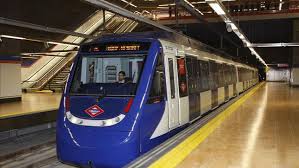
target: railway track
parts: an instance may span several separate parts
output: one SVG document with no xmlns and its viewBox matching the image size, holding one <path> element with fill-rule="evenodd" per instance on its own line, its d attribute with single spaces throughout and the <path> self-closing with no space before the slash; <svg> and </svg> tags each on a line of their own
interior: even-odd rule
<svg viewBox="0 0 299 168">
<path fill-rule="evenodd" d="M 51 144 L 43 145 L 37 148 L 29 149 L 4 158 L 1 158 L 0 163 L 0 167 L 3 168 L 74 168 L 71 166 L 65 165 L 61 163 L 57 160 L 56 153 L 56 148 L 55 144 Z"/>
</svg>

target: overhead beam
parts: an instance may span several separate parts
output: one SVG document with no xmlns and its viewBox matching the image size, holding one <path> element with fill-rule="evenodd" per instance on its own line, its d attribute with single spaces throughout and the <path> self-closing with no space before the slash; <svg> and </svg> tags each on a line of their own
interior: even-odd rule
<svg viewBox="0 0 299 168">
<path fill-rule="evenodd" d="M 159 24 L 156 22 L 141 16 L 123 8 L 116 5 L 112 3 L 108 2 L 104 0 L 80 0 L 86 2 L 95 6 L 99 8 L 105 9 L 112 12 L 122 16 L 125 17 L 126 17 L 139 22 L 145 23 L 147 24 L 163 30 L 168 31 L 166 32 L 178 33 L 178 32 L 166 26 Z"/>
<path fill-rule="evenodd" d="M 9 19 L 1 17 L 0 18 L 0 24 L 2 24 L 19 27 L 31 29 L 36 30 L 53 33 L 56 33 L 68 35 L 85 38 L 90 39 L 94 39 L 97 37 L 93 36 L 84 34 L 71 31 L 69 31 L 61 29 L 44 26 L 30 23 L 21 21 L 13 20 L 14 19 Z"/>
</svg>

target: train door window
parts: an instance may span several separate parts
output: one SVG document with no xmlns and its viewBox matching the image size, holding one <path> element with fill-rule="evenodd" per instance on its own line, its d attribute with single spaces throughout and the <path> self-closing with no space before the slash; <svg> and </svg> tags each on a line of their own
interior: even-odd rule
<svg viewBox="0 0 299 168">
<path fill-rule="evenodd" d="M 229 79 L 230 81 L 229 77 L 230 78 L 228 71 L 228 65 L 227 64 L 223 64 L 223 70 L 224 82 L 224 86 L 225 86 L 229 84 Z"/>
<path fill-rule="evenodd" d="M 240 83 L 242 80 L 242 75 L 241 68 L 238 67 L 237 69 L 239 81 Z"/>
<path fill-rule="evenodd" d="M 223 64 L 217 64 L 218 66 L 217 71 L 218 69 L 218 78 L 219 80 L 218 87 L 223 87 L 224 83 L 223 68 Z"/>
<path fill-rule="evenodd" d="M 216 62 L 212 61 L 210 61 L 210 79 L 211 89 L 216 89 L 218 86 L 218 72 L 217 67 L 218 67 Z"/>
<path fill-rule="evenodd" d="M 186 74 L 187 74 L 186 69 L 185 58 L 177 58 L 177 62 L 178 74 L 179 87 L 179 91 L 180 97 L 184 97 L 188 95 L 187 87 L 187 83 Z"/>
<path fill-rule="evenodd" d="M 171 98 L 174 99 L 175 97 L 175 86 L 174 73 L 173 69 L 174 65 L 173 64 L 173 60 L 172 58 L 168 58 L 169 71 L 170 75 L 170 84 L 171 94 Z"/>
<path fill-rule="evenodd" d="M 197 73 L 198 70 L 197 59 L 195 58 L 192 59 L 193 69 L 192 68 L 193 72 L 192 73 L 193 77 L 194 91 L 195 93 L 198 89 L 198 85 L 197 80 L 198 82 L 197 76 L 198 78 Z"/>
<path fill-rule="evenodd" d="M 151 89 L 149 95 L 148 103 L 154 103 L 159 102 L 164 99 L 165 93 L 165 82 L 164 69 L 163 58 L 161 53 L 158 57 L 157 63 L 156 64 L 156 68 L 155 68 L 153 77 Z"/>
<path fill-rule="evenodd" d="M 197 76 L 197 81 L 196 79 L 197 83 L 197 91 L 200 92 L 201 88 L 202 88 L 201 83 L 200 75 L 201 77 L 200 71 L 201 67 L 200 62 L 200 60 L 197 60 L 197 68 L 196 72 Z"/>
<path fill-rule="evenodd" d="M 232 79 L 232 83 L 236 83 L 237 81 L 237 76 L 235 75 L 237 75 L 236 71 L 236 67 L 235 66 L 231 66 Z"/>
<path fill-rule="evenodd" d="M 233 66 L 231 65 L 229 65 L 228 69 L 228 73 L 229 73 L 231 78 L 230 79 L 230 83 L 228 84 L 232 84 L 233 82 L 233 77 L 234 79 L 233 75 L 234 76 L 233 70 Z"/>
<path fill-rule="evenodd" d="M 188 86 L 189 94 L 193 93 L 193 81 L 192 77 L 193 75 L 192 70 L 193 72 L 192 68 L 193 70 L 192 61 L 192 57 L 188 56 L 186 57 L 186 61 L 188 76 L 187 74 L 188 80 Z"/>
<path fill-rule="evenodd" d="M 201 88 L 200 90 L 203 91 L 209 90 L 209 63 L 205 61 L 200 61 L 200 69 L 201 73 L 200 71 Z"/>
</svg>

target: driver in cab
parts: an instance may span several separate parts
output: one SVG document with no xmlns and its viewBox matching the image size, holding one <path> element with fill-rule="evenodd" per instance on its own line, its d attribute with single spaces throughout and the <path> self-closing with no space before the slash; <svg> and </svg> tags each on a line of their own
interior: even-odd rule
<svg viewBox="0 0 299 168">
<path fill-rule="evenodd" d="M 118 74 L 118 83 L 126 83 L 125 79 L 126 75 L 124 71 L 120 71 Z"/>
</svg>

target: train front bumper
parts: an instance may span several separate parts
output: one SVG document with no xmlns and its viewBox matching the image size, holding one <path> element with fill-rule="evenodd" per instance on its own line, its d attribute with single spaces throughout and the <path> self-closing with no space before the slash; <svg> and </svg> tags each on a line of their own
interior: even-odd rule
<svg viewBox="0 0 299 168">
<path fill-rule="evenodd" d="M 57 155 L 59 160 L 65 163 L 77 165 L 81 167 L 122 167 L 139 156 L 139 138 L 131 132 L 117 132 L 115 131 L 109 132 L 94 128 L 90 127 L 85 127 L 74 129 L 76 131 L 63 127 L 65 128 L 57 128 Z"/>
</svg>

